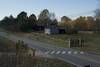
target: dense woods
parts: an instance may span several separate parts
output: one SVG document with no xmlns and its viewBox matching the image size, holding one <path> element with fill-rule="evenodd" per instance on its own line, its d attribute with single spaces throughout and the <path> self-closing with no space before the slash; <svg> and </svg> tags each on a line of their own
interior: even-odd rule
<svg viewBox="0 0 100 67">
<path fill-rule="evenodd" d="M 55 25 L 60 26 L 67 27 L 67 32 L 74 31 L 100 31 L 100 14 L 99 16 L 100 12 L 100 9 L 98 9 L 95 11 L 95 15 L 94 17 L 90 16 L 81 16 L 73 20 L 70 18 L 66 16 L 62 16 L 61 19 L 61 21 L 57 21 L 56 17 L 54 13 L 49 12 L 49 10 L 45 9 L 43 11 L 42 10 L 40 14 L 37 18 L 35 15 L 36 14 L 32 14 L 29 16 L 27 16 L 27 12 L 23 11 L 16 16 L 18 17 L 14 18 L 12 15 L 8 17 L 6 17 L 0 21 L 0 26 L 6 29 L 11 31 L 15 31 L 20 32 L 20 31 L 25 32 L 40 31 L 43 31 L 46 26 Z"/>
</svg>

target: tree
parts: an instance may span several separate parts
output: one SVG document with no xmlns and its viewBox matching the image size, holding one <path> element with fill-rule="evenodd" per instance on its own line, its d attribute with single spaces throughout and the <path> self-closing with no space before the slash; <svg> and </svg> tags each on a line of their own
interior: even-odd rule
<svg viewBox="0 0 100 67">
<path fill-rule="evenodd" d="M 50 13 L 49 17 L 50 15 L 50 21 L 51 19 L 50 25 L 58 25 L 58 22 L 56 18 L 55 13 Z"/>
<path fill-rule="evenodd" d="M 23 11 L 22 12 L 18 14 L 17 18 L 21 20 L 23 20 L 27 19 L 27 13 Z"/>
<path fill-rule="evenodd" d="M 43 12 L 42 10 L 39 16 L 39 19 L 42 20 L 46 19 L 50 19 L 49 14 L 49 13 L 48 9 L 44 9 Z"/>
<path fill-rule="evenodd" d="M 15 19 L 11 14 L 9 17 L 10 20 L 14 20 Z"/>
<path fill-rule="evenodd" d="M 93 16 L 97 19 L 100 19 L 100 9 L 96 9 L 95 12 L 95 16 Z"/>
<path fill-rule="evenodd" d="M 58 25 L 58 23 L 57 19 L 54 19 L 51 24 L 52 25 Z"/>
<path fill-rule="evenodd" d="M 55 13 L 50 13 L 49 15 L 51 20 L 54 21 L 56 20 Z"/>
<path fill-rule="evenodd" d="M 23 11 L 22 12 L 18 14 L 16 20 L 17 18 L 17 24 L 19 27 L 20 29 L 22 25 L 28 22 L 28 20 L 27 13 Z"/>
<path fill-rule="evenodd" d="M 87 25 L 87 30 L 93 30 L 94 18 L 92 16 L 88 16 L 88 18 L 87 16 L 85 21 Z"/>
<path fill-rule="evenodd" d="M 72 22 L 70 18 L 66 16 L 62 16 L 64 17 L 61 17 L 61 23 L 60 21 L 59 26 L 63 26 L 68 28 L 66 29 L 71 29 L 71 22 Z"/>
<path fill-rule="evenodd" d="M 32 22 L 36 22 L 37 18 L 36 18 L 35 14 L 33 14 L 29 16 L 29 20 Z"/>
<path fill-rule="evenodd" d="M 61 22 L 65 23 L 69 21 L 70 21 L 72 20 L 68 17 L 66 16 L 62 16 L 64 17 L 61 17 Z"/>
<path fill-rule="evenodd" d="M 70 29 L 71 27 L 71 19 L 69 17 L 65 16 L 63 16 L 62 18 L 61 16 L 61 20 L 60 24 L 61 26 L 65 26 Z"/>
<path fill-rule="evenodd" d="M 93 29 L 97 32 L 98 31 L 100 31 L 100 19 L 96 19 L 93 25 L 94 25 Z"/>
<path fill-rule="evenodd" d="M 94 26 L 94 30 L 96 31 L 100 31 L 100 9 L 96 9 L 95 12 L 95 17 L 94 15 L 95 19 L 95 23 L 93 24 Z"/>
<path fill-rule="evenodd" d="M 87 17 L 83 17 L 81 16 L 75 20 L 74 21 L 74 28 L 77 30 L 89 30 L 89 27 L 88 29 L 89 25 L 88 26 L 89 23 L 87 21 Z"/>
<path fill-rule="evenodd" d="M 23 11 L 17 16 L 18 25 L 21 31 L 26 32 L 32 32 L 33 28 L 36 24 L 37 20 L 35 15 L 33 14 L 28 17 L 30 18 L 27 17 L 27 13 Z"/>
<path fill-rule="evenodd" d="M 2 27 L 5 29 L 10 30 L 12 31 L 14 29 L 13 25 L 15 24 L 15 19 L 11 14 L 9 17 L 5 17 L 3 20 L 2 19 L 0 24 L 1 26 Z"/>
<path fill-rule="evenodd" d="M 36 14 L 33 14 L 29 16 L 28 20 L 28 24 L 31 30 L 34 29 L 32 30 L 36 30 L 37 26 L 37 19 L 35 15 Z"/>
<path fill-rule="evenodd" d="M 38 24 L 44 26 L 44 27 L 50 24 L 51 23 L 50 14 L 48 10 L 46 9 L 44 9 L 40 14 L 38 20 Z"/>
<path fill-rule="evenodd" d="M 26 43 L 25 45 L 24 42 L 19 40 L 16 44 L 16 54 L 18 55 L 22 54 L 21 55 L 27 52 L 28 51 L 28 47 Z"/>
<path fill-rule="evenodd" d="M 4 18 L 2 21 L 1 19 L 1 23 L 7 24 L 8 25 L 13 23 L 15 19 L 11 14 L 8 18 L 7 16 L 5 17 Z"/>
<path fill-rule="evenodd" d="M 62 17 L 61 18 L 61 22 L 58 24 L 62 26 L 66 26 L 70 25 L 71 19 L 69 17 L 65 16 L 64 16 Z"/>
<path fill-rule="evenodd" d="M 6 16 L 6 18 L 5 16 L 3 20 L 1 20 L 1 24 L 3 24 L 8 25 L 8 24 L 10 21 L 9 17 Z"/>
<path fill-rule="evenodd" d="M 37 24 L 37 19 L 35 15 L 36 14 L 33 14 L 29 16 L 28 21 L 28 22 L 31 27 L 32 24 L 32 27 Z"/>
</svg>

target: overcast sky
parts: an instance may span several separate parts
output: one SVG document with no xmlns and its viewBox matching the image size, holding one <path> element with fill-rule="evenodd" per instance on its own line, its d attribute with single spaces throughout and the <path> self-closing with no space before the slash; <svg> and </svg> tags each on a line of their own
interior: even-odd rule
<svg viewBox="0 0 100 67">
<path fill-rule="evenodd" d="M 50 12 L 54 12 L 55 13 L 57 18 L 58 18 L 64 15 L 71 17 L 71 18 L 76 17 L 80 15 L 92 15 L 91 11 L 95 10 L 96 9 L 98 4 L 97 0 L 0 0 L 0 18 L 1 20 L 4 16 L 8 16 L 12 14 L 14 16 L 15 16 L 22 11 L 26 11 L 28 14 L 29 15 L 32 13 L 36 14 L 36 16 L 38 16 L 40 12 L 44 9 L 48 9 Z"/>
</svg>

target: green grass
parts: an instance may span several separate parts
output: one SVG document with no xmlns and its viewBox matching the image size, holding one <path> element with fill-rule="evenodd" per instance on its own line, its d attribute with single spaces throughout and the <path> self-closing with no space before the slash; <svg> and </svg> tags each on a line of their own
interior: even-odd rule
<svg viewBox="0 0 100 67">
<path fill-rule="evenodd" d="M 84 46 L 85 44 L 85 47 L 79 48 L 74 48 L 76 49 L 84 51 L 92 52 L 93 53 L 100 54 L 100 35 L 98 34 L 82 34 L 84 35 L 80 34 L 82 35 L 77 35 L 83 37 L 85 41 Z"/>
<path fill-rule="evenodd" d="M 38 60 L 37 65 L 38 63 L 41 67 L 41 65 L 44 67 L 77 67 L 71 64 L 69 64 L 60 60 L 54 59 L 42 58 L 38 58 Z"/>
<path fill-rule="evenodd" d="M 33 58 L 32 60 L 33 56 L 30 60 L 30 56 L 29 58 L 27 57 L 23 59 L 22 58 L 22 62 L 23 60 L 26 65 L 28 64 L 34 64 L 38 65 L 38 67 L 76 67 L 74 65 L 64 62 L 60 60 L 55 59 L 51 59 L 38 57 L 34 57 L 35 59 L 34 63 L 33 62 L 34 59 Z M 0 61 L 1 59 L 0 63 L 2 63 L 2 65 L 0 66 L 4 67 L 6 65 L 10 67 L 13 67 L 11 66 L 15 67 L 14 66 L 21 67 L 21 65 L 24 65 L 22 64 L 18 65 L 14 65 L 17 63 L 15 63 L 16 61 L 16 57 L 8 56 L 0 56 Z M 0 48 L 2 45 L 3 48 L 2 49 L 3 51 L 8 51 L 8 47 L 10 51 L 10 52 L 14 52 L 12 51 L 17 48 L 15 48 L 15 43 L 5 38 L 1 37 L 0 38 Z M 13 64 L 12 62 L 13 60 Z M 31 49 L 32 49 L 32 48 L 31 47 Z M 7 50 L 5 50 L 5 49 L 6 49 Z M 1 52 L 1 51 L 0 50 L 0 52 Z M 8 59 L 10 60 L 7 60 Z M 6 60 L 8 61 L 5 61 Z M 21 62 L 21 61 L 20 60 L 20 62 Z M 9 63 L 9 64 L 8 65 L 8 63 Z M 27 64 L 26 64 L 26 63 L 27 63 Z"/>
<path fill-rule="evenodd" d="M 33 32 L 34 33 L 23 34 L 26 36 L 30 39 L 36 40 L 39 41 L 46 43 L 52 44 L 58 46 L 62 47 L 69 48 L 68 45 L 68 40 L 69 38 L 74 36 L 75 37 L 79 37 L 83 39 L 84 39 L 84 44 L 85 46 L 81 48 L 80 47 L 78 48 L 73 48 L 75 49 L 85 51 L 91 52 L 95 53 L 100 54 L 100 35 L 98 34 L 77 34 L 71 35 L 63 34 L 51 35 L 47 35 L 43 33 Z"/>
<path fill-rule="evenodd" d="M 18 33 L 12 33 L 20 36 L 24 36 L 29 38 L 30 39 L 31 39 L 42 42 L 47 43 L 61 47 L 69 48 L 68 45 L 68 39 L 73 36 L 78 37 L 80 37 L 84 39 L 86 41 L 84 43 L 85 47 L 79 48 L 73 48 L 75 49 L 84 51 L 93 52 L 99 54 L 100 54 L 100 34 L 77 34 L 71 35 L 63 34 L 51 35 L 47 35 L 42 32 L 43 33 L 39 32 L 27 33 L 23 33 L 22 32 Z"/>
<path fill-rule="evenodd" d="M 46 35 L 43 33 L 32 33 L 32 38 L 30 35 L 30 38 L 35 39 L 39 41 L 51 44 L 62 47 L 68 47 L 68 45 L 67 36 L 65 39 L 64 35 Z"/>
<path fill-rule="evenodd" d="M 0 51 L 4 52 L 2 51 L 7 52 L 15 52 L 16 50 L 15 43 L 3 37 L 0 37 Z"/>
</svg>

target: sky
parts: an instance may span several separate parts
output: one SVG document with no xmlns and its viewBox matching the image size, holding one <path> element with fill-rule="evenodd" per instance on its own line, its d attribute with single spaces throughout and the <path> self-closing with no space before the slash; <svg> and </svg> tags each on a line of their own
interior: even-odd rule
<svg viewBox="0 0 100 67">
<path fill-rule="evenodd" d="M 34 15 L 35 13 L 37 17 L 38 16 L 40 12 L 44 9 L 48 9 L 50 12 L 54 12 L 57 18 L 58 19 L 63 16 L 67 16 L 71 18 L 75 18 L 81 15 L 86 15 L 84 16 L 93 15 L 93 11 L 98 7 L 98 1 L 96 0 L 0 0 L 0 19 L 4 18 L 6 16 L 13 15 L 15 17 L 22 11 L 26 11 L 28 14 L 29 15 L 33 13 Z"/>
</svg>

